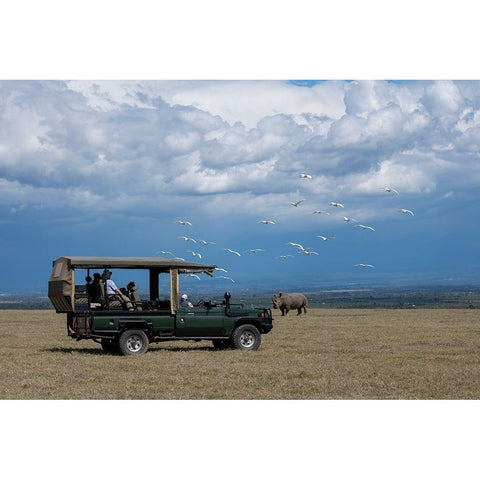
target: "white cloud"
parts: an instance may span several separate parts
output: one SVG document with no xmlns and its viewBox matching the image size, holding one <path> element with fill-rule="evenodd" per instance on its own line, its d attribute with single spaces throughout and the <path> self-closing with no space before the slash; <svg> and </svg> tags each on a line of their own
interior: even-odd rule
<svg viewBox="0 0 480 480">
<path fill-rule="evenodd" d="M 475 99 L 480 99 L 480 84 L 459 87 L 454 82 L 324 82 L 308 88 L 280 81 L 214 82 L 14 82 L 0 83 L 0 171 L 4 182 L 0 194 L 1 204 L 12 211 L 20 205 L 56 208 L 62 201 L 73 208 L 140 209 L 147 215 L 164 210 L 163 203 L 172 198 L 180 205 L 208 211 L 220 202 L 248 213 L 268 213 L 268 208 L 276 209 L 300 196 L 308 196 L 309 205 L 319 208 L 338 195 L 361 202 L 368 196 L 381 194 L 378 187 L 388 185 L 410 195 L 429 195 L 437 190 L 444 192 L 464 186 L 474 188 L 479 179 L 480 121 Z M 309 183 L 297 178 L 303 170 L 314 175 Z M 289 218 L 295 211 L 280 207 L 280 214 Z"/>
<path fill-rule="evenodd" d="M 331 81 L 316 85 L 312 88 L 302 88 L 285 82 L 273 81 L 154 81 L 137 82 L 111 81 L 80 82 L 67 82 L 70 88 L 83 94 L 91 107 L 103 111 L 118 109 L 122 104 L 144 108 L 153 108 L 151 100 L 160 97 L 171 106 L 176 105 L 191 106 L 218 116 L 233 126 L 237 122 L 241 122 L 248 128 L 254 128 L 262 118 L 279 113 L 295 115 L 305 113 L 336 118 L 340 118 L 345 110 L 343 99 L 344 82 Z"/>
</svg>

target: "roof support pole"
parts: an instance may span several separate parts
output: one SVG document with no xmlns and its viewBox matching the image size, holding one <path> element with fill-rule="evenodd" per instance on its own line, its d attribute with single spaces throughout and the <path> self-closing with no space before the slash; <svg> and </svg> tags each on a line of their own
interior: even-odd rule
<svg viewBox="0 0 480 480">
<path fill-rule="evenodd" d="M 159 271 L 160 270 L 151 268 L 150 270 L 149 268 L 149 279 L 150 297 L 150 301 L 155 301 L 159 299 Z"/>
<path fill-rule="evenodd" d="M 179 306 L 179 278 L 178 269 L 170 268 L 170 293 L 171 313 L 174 314 L 178 310 Z"/>
</svg>

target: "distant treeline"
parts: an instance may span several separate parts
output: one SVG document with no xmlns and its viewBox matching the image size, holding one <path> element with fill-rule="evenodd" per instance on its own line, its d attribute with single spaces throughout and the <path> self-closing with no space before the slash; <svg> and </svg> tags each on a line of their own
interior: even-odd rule
<svg viewBox="0 0 480 480">
<path fill-rule="evenodd" d="M 386 289 L 356 290 L 330 290 L 318 292 L 304 292 L 308 299 L 310 308 L 449 308 L 480 308 L 480 288 L 450 290 L 445 288 L 397 289 Z M 53 309 L 52 305 L 48 298 L 29 295 L 18 295 L 10 294 L 0 297 L 0 309 Z M 246 306 L 253 306 L 264 307 L 271 306 L 271 295 L 266 294 L 232 293 L 232 300 L 236 303 L 242 303 Z M 207 299 L 206 295 L 192 295 L 190 297 L 194 303 L 201 298 Z M 211 299 L 221 304 L 221 295 L 214 295 Z M 148 298 L 144 294 L 142 298 Z"/>
</svg>

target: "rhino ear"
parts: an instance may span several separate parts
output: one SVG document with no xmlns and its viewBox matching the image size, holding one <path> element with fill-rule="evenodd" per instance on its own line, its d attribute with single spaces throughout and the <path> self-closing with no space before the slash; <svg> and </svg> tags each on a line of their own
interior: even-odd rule
<svg viewBox="0 0 480 480">
<path fill-rule="evenodd" d="M 282 296 L 282 292 L 279 292 L 278 297 L 281 297 Z"/>
</svg>

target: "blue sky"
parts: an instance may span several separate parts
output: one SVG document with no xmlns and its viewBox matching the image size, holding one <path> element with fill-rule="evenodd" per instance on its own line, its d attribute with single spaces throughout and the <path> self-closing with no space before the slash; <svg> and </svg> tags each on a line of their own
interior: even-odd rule
<svg viewBox="0 0 480 480">
<path fill-rule="evenodd" d="M 203 262 L 224 267 L 236 283 L 228 288 L 264 288 L 275 290 L 287 287 L 350 285 L 478 284 L 479 256 L 478 249 L 479 219 L 480 82 L 476 81 L 292 81 L 282 80 L 90 81 L 0 81 L 0 205 L 2 274 L 0 288 L 43 288 L 47 282 L 52 260 L 62 255 L 153 256 L 161 249 L 186 259 L 195 259 L 188 249 L 201 253 Z M 305 256 L 287 242 L 297 242 L 319 254 Z M 208 246 L 179 239 L 183 235 L 216 243 Z M 240 251 L 241 258 L 226 252 L 225 247 Z M 191 221 L 191 227 L 174 223 L 178 219 Z M 413 210 L 414 216 L 397 212 L 401 208 Z M 375 231 L 359 229 L 356 224 L 370 225 Z M 274 220 L 274 225 L 257 224 L 262 219 Z M 198 279 L 187 279 L 191 287 L 199 286 Z M 399 194 L 384 192 L 383 187 L 395 188 Z M 355 267 L 359 263 L 373 264 L 375 268 Z M 345 208 L 334 208 L 329 202 L 340 202 Z M 244 251 L 255 248 L 266 250 L 255 254 Z M 326 243 L 318 235 L 336 237 Z M 312 175 L 311 179 L 298 178 L 300 173 Z M 297 208 L 289 203 L 305 199 Z M 318 209 L 330 214 L 311 214 Z M 349 223 L 344 216 L 356 219 Z"/>
</svg>

